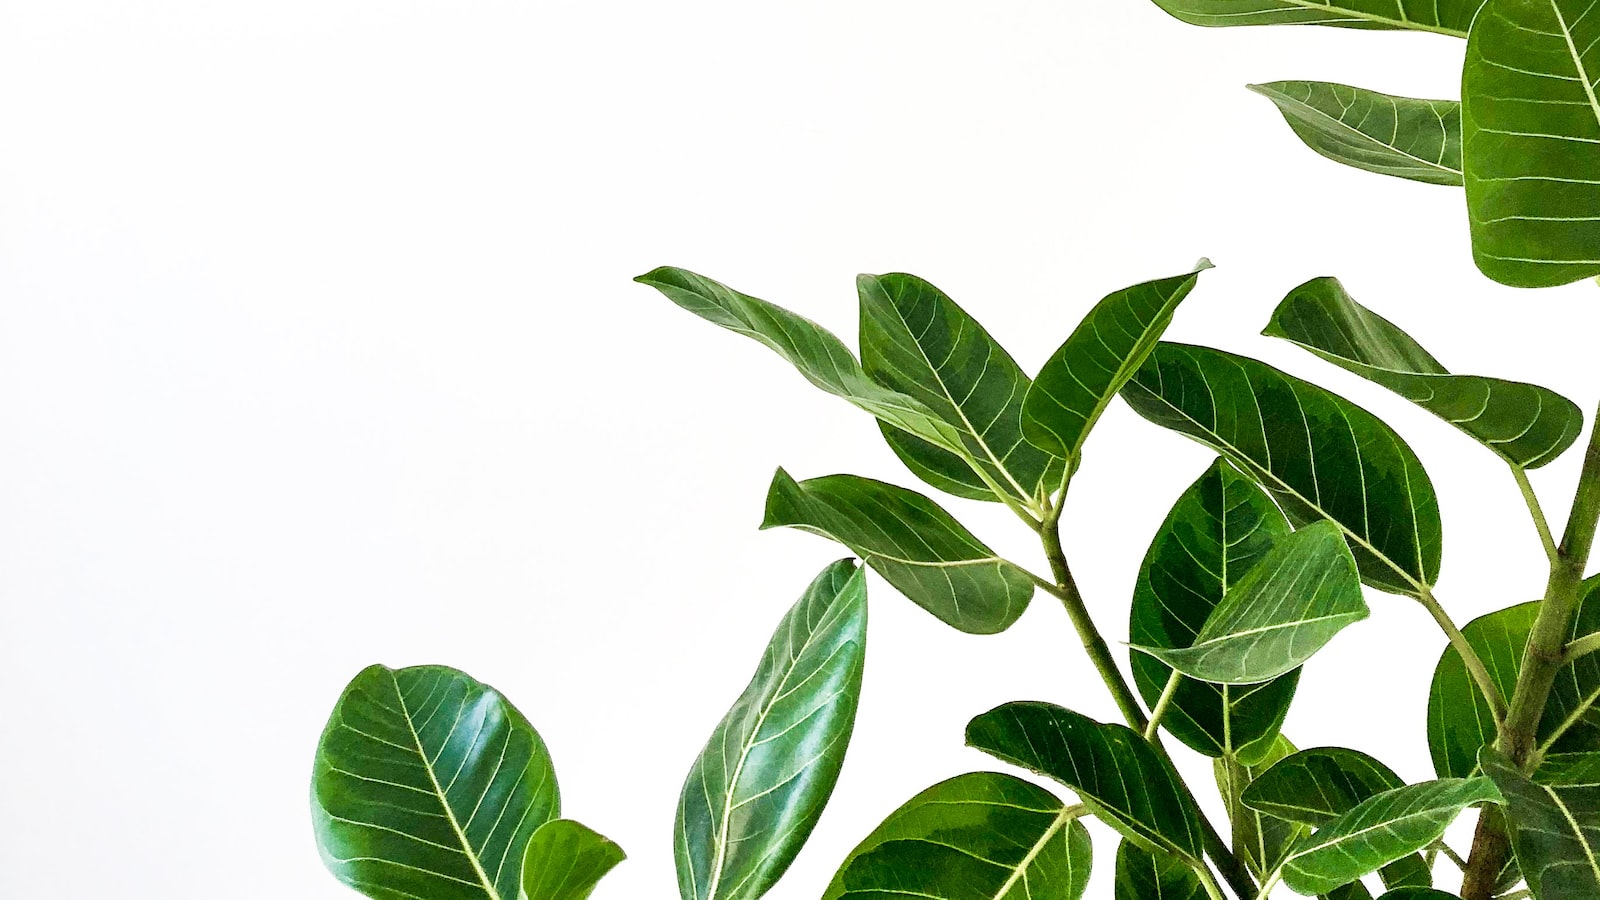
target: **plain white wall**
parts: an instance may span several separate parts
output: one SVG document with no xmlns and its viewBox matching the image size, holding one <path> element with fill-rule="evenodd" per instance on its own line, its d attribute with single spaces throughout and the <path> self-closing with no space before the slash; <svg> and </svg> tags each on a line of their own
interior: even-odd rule
<svg viewBox="0 0 1600 900">
<path fill-rule="evenodd" d="M 499 687 L 534 721 L 554 751 L 569 814 L 617 839 L 631 855 L 596 897 L 672 896 L 670 824 L 683 772 L 748 676 L 777 617 L 839 548 L 808 534 L 756 531 L 767 480 L 779 464 L 801 477 L 848 471 L 913 485 L 864 415 L 813 390 L 766 350 L 695 319 L 629 278 L 662 263 L 687 266 L 820 320 L 853 341 L 855 273 L 911 270 L 946 288 L 1034 370 L 1104 292 L 1215 260 L 1169 334 L 1262 357 L 1345 393 L 1395 422 L 1423 457 L 1440 492 L 1448 537 L 1439 595 L 1459 621 L 1537 594 L 1543 560 L 1512 481 L 1492 455 L 1405 402 L 1257 333 L 1280 296 L 1306 278 L 1330 273 L 1457 369 L 1545 383 L 1590 409 L 1600 392 L 1590 353 L 1600 296 L 1590 284 L 1530 294 L 1489 284 L 1470 265 L 1461 192 L 1345 170 L 1306 151 L 1247 82 L 1315 77 L 1421 96 L 1454 96 L 1462 42 L 1429 36 L 1308 29 L 1199 30 L 1139 1 L 613 2 L 7 3 L 0 7 L 0 682 L 6 685 L 0 763 L 0 897 L 339 898 L 353 895 L 322 872 L 307 825 L 307 776 L 320 727 L 345 681 L 366 664 L 451 663 Z M 868 673 L 856 736 L 832 806 L 774 899 L 817 897 L 848 849 L 894 807 L 937 779 L 997 764 L 961 745 L 966 719 L 1008 699 L 1050 699 L 1106 719 L 1116 715 L 1056 605 L 1043 596 L 1010 633 L 979 639 L 949 630 L 873 579 Z M 1300 745 L 1346 743 L 1378 754 L 1411 780 L 1431 777 L 1421 717 L 1442 638 L 1415 603 L 1373 594 L 1374 617 L 1342 635 L 1309 666 L 1287 730 Z M 1079 577 L 1108 634 L 1121 639 L 1136 566 L 1168 505 L 1211 457 L 1116 406 L 1090 443 L 1066 524 Z M 1001 509 L 951 498 L 946 504 L 1004 552 L 1044 565 Z M 1533 476 L 1559 523 L 1578 453 Z M 1099 830 L 1095 897 L 1108 897 L 1113 840 Z M 1207 782 L 1209 765 L 1184 752 L 1190 780 Z"/>
</svg>

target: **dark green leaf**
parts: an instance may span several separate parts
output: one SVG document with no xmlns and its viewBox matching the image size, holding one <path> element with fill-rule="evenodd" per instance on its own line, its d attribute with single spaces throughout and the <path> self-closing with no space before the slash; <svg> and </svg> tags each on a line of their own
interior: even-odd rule
<svg viewBox="0 0 1600 900">
<path fill-rule="evenodd" d="M 915 476 L 932 486 L 953 496 L 988 502 L 997 502 L 1001 499 L 984 483 L 964 456 L 951 452 L 880 420 L 878 427 L 888 446 Z"/>
<path fill-rule="evenodd" d="M 1461 429 L 1513 465 L 1531 469 L 1548 463 L 1569 448 L 1582 430 L 1582 413 L 1575 403 L 1549 390 L 1525 383 L 1468 375 L 1453 375 L 1405 332 L 1352 299 L 1337 279 L 1328 277 L 1311 280 L 1294 289 L 1279 305 L 1263 334 L 1288 340 L 1341 367 L 1396 392 Z"/>
<path fill-rule="evenodd" d="M 1173 853 L 1197 865 L 1203 850 L 1199 812 L 1172 767 L 1139 734 L 1120 724 L 1103 724 L 1053 704 L 1014 701 L 972 719 L 967 728 L 967 743 L 996 757 L 1060 781 L 1077 792 L 1084 804 L 1101 820 L 1144 848 Z"/>
<path fill-rule="evenodd" d="M 626 857 L 615 843 L 573 820 L 557 819 L 546 823 L 537 830 L 529 841 L 522 865 L 520 900 L 586 900 L 600 879 Z"/>
<path fill-rule="evenodd" d="M 1388 891 L 1381 896 L 1378 900 L 1460 900 L 1459 896 L 1432 888 L 1414 887 L 1403 887 Z"/>
<path fill-rule="evenodd" d="M 1364 170 L 1433 184 L 1462 185 L 1460 104 L 1456 101 L 1417 99 L 1390 95 L 1346 85 L 1313 81 L 1281 81 L 1248 87 L 1273 101 L 1297 135 L 1314 151 L 1337 162 Z"/>
<path fill-rule="evenodd" d="M 1257 764 L 1247 766 L 1233 759 L 1219 759 L 1214 762 L 1215 777 L 1232 825 L 1232 846 L 1246 866 L 1259 880 L 1272 870 L 1288 848 L 1311 830 L 1298 823 L 1253 809 L 1243 801 L 1242 796 L 1257 779 L 1279 761 L 1294 752 L 1293 744 L 1280 735 L 1271 749 Z"/>
<path fill-rule="evenodd" d="M 1418 30 L 1464 37 L 1481 0 L 1155 0 L 1158 6 L 1180 20 L 1201 26 L 1294 25 L 1319 24 L 1339 27 Z"/>
<path fill-rule="evenodd" d="M 1293 523 L 1304 524 L 1325 518 L 1338 524 L 1347 536 L 1363 579 L 1377 588 L 1416 596 L 1437 577 L 1441 546 L 1441 529 L 1437 500 L 1428 477 L 1413 452 L 1386 424 L 1343 398 L 1255 360 L 1197 346 L 1163 342 L 1122 392 L 1132 407 L 1151 421 L 1185 434 L 1216 449 L 1273 495 Z"/>
<path fill-rule="evenodd" d="M 1290 533 L 1288 522 L 1268 497 L 1224 459 L 1218 459 L 1176 502 L 1155 536 L 1141 566 L 1131 605 L 1129 639 L 1135 645 L 1171 648 L 1189 647 L 1228 589 L 1268 553 L 1274 542 Z M 1240 687 L 1184 679 L 1179 685 L 1161 725 L 1196 751 L 1216 758 L 1234 753 L 1249 763 L 1272 747 L 1298 684 L 1298 673 L 1291 673 L 1263 684 Z M 1131 660 L 1135 684 L 1146 702 L 1154 708 L 1173 670 L 1151 655 L 1135 652 Z"/>
<path fill-rule="evenodd" d="M 1114 890 L 1114 900 L 1204 900 L 1208 897 L 1206 886 L 1192 867 L 1179 858 L 1163 852 L 1147 850 L 1128 840 L 1122 840 L 1117 851 Z"/>
<path fill-rule="evenodd" d="M 1321 900 L 1372 900 L 1372 893 L 1359 881 L 1354 881 L 1320 895 Z"/>
<path fill-rule="evenodd" d="M 1101 300 L 1050 358 L 1028 392 L 1022 408 L 1022 433 L 1029 443 L 1059 458 L 1077 460 L 1084 442 L 1095 423 L 1159 341 L 1176 308 L 1194 287 L 1200 272 L 1212 265 L 1202 259 L 1194 273 L 1142 283 L 1113 293 Z"/>
<path fill-rule="evenodd" d="M 1007 774 L 976 772 L 958 776 L 927 789 L 895 811 L 850 853 L 824 894 L 824 900 L 912 896 L 934 900 L 1028 900 L 1035 897 L 1077 900 L 1087 886 L 1091 861 L 1090 839 L 1075 810 L 1045 790 Z"/>
<path fill-rule="evenodd" d="M 1482 768 L 1506 797 L 1505 816 L 1511 827 L 1510 836 L 1515 855 L 1527 884 L 1537 900 L 1562 900 L 1600 896 L 1600 781 L 1556 787 L 1535 784 L 1492 748 L 1485 748 L 1480 759 Z"/>
<path fill-rule="evenodd" d="M 326 866 L 345 884 L 378 900 L 425 897 L 431 900 L 511 900 L 518 896 L 523 853 L 536 829 L 559 814 L 559 797 L 549 753 L 536 731 L 500 693 L 461 672 L 437 665 L 394 670 L 376 665 L 363 670 L 345 689 L 322 735 L 313 772 L 312 808 L 315 833 Z"/>
<path fill-rule="evenodd" d="M 770 487 L 762 527 L 792 526 L 831 538 L 851 549 L 911 600 L 960 631 L 982 634 L 999 632 L 1010 626 L 1024 611 L 1035 587 L 1026 573 L 996 555 L 933 501 L 912 491 L 857 476 L 837 475 L 797 482 L 779 468 Z"/>
<path fill-rule="evenodd" d="M 1569 785 L 1600 784 L 1600 752 L 1582 752 L 1578 753 L 1555 753 L 1544 757 L 1533 775 L 1534 780 L 1543 785 L 1559 787 Z"/>
<path fill-rule="evenodd" d="M 781 621 L 750 684 L 717 727 L 688 774 L 679 802 L 674 836 L 680 893 L 684 900 L 754 900 L 771 888 L 806 841 L 836 783 L 855 718 L 863 668 L 867 613 L 864 574 L 851 560 L 839 560 L 825 569 Z"/>
</svg>

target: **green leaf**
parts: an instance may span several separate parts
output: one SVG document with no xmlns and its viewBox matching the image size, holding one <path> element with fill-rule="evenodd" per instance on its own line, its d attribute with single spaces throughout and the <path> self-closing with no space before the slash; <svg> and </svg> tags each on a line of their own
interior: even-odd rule
<svg viewBox="0 0 1600 900">
<path fill-rule="evenodd" d="M 1548 755 L 1543 758 L 1533 776 L 1534 780 L 1543 785 L 1556 786 L 1591 784 L 1600 784 L 1600 752 L 1581 752 L 1579 753 L 1557 753 Z"/>
<path fill-rule="evenodd" d="M 1050 358 L 1028 392 L 1022 406 L 1022 433 L 1029 443 L 1057 457 L 1072 460 L 1079 458 L 1085 439 L 1107 407 L 1153 349 L 1170 322 L 1175 309 L 1193 288 L 1202 270 L 1212 267 L 1209 261 L 1201 260 L 1195 271 L 1188 274 L 1143 283 L 1114 292 L 1101 300 Z"/>
<path fill-rule="evenodd" d="M 535 729 L 500 693 L 461 672 L 440 666 L 423 666 L 396 670 L 374 665 L 360 672 L 344 690 L 322 734 L 312 776 L 312 811 L 315 834 L 325 864 L 341 882 L 377 900 L 427 897 L 431 900 L 511 900 L 518 897 L 521 859 L 534 831 L 559 814 L 559 795 L 549 753 Z"/>
<path fill-rule="evenodd" d="M 1116 857 L 1114 900 L 1207 900 L 1208 895 L 1206 886 L 1192 867 L 1179 858 L 1163 852 L 1146 850 L 1130 840 L 1122 840 L 1119 845 Z"/>
<path fill-rule="evenodd" d="M 1294 289 L 1279 305 L 1263 334 L 1289 340 L 1330 362 L 1396 392 L 1459 428 L 1513 465 L 1532 470 L 1553 460 L 1572 445 L 1582 429 L 1582 412 L 1573 402 L 1547 389 L 1524 383 L 1469 375 L 1453 375 L 1405 332 L 1352 299 L 1337 279 L 1328 277 L 1311 280 Z"/>
<path fill-rule="evenodd" d="M 1396 96 L 1335 83 L 1295 80 L 1248 86 L 1274 103 L 1297 135 L 1313 150 L 1327 158 L 1363 170 L 1427 183 L 1458 186 L 1462 184 L 1460 104 L 1456 101 L 1419 99 Z"/>
<path fill-rule="evenodd" d="M 600 879 L 625 858 L 624 852 L 615 843 L 573 820 L 557 819 L 546 823 L 537 830 L 529 841 L 522 864 L 520 900 L 586 900 Z"/>
<path fill-rule="evenodd" d="M 1321 895 L 1321 900 L 1372 900 L 1372 894 L 1360 881 L 1354 881 L 1334 889 Z"/>
<path fill-rule="evenodd" d="M 1199 812 L 1172 767 L 1137 733 L 1122 725 L 1100 723 L 1056 705 L 1038 702 L 1012 702 L 974 718 L 967 727 L 967 743 L 998 758 L 1052 778 L 1072 788 L 1088 808 L 1105 823 L 1144 848 L 1178 855 L 1191 864 L 1199 864 L 1203 850 Z"/>
<path fill-rule="evenodd" d="M 1304 25 L 1311 24 L 1370 29 L 1404 29 L 1465 36 L 1481 0 L 1156 0 L 1157 6 L 1186 23 L 1211 27 L 1259 25 Z"/>
<path fill-rule="evenodd" d="M 969 496 L 981 490 L 985 499 L 997 499 L 987 484 L 997 485 L 1027 507 L 1039 493 L 1046 472 L 1052 468 L 1053 458 L 1023 440 L 1021 418 L 1023 401 L 1031 381 L 1011 357 L 975 319 L 931 283 L 909 274 L 859 275 L 862 364 L 867 375 L 877 383 L 918 400 L 958 431 L 968 452 L 964 458 L 910 436 L 889 443 L 920 478 L 926 469 L 937 476 L 926 480 L 944 490 L 953 481 Z M 967 460 L 974 460 L 988 480 L 978 476 Z"/>
<path fill-rule="evenodd" d="M 1432 888 L 1411 886 L 1387 891 L 1378 900 L 1460 900 L 1459 896 Z"/>
<path fill-rule="evenodd" d="M 1441 547 L 1441 528 L 1437 499 L 1421 463 L 1394 431 L 1371 414 L 1339 396 L 1252 359 L 1192 345 L 1161 343 L 1122 393 L 1132 407 L 1149 420 L 1185 434 L 1217 450 L 1268 491 L 1296 525 L 1328 518 L 1344 530 L 1364 581 L 1380 589 L 1417 596 L 1437 578 Z"/>
<path fill-rule="evenodd" d="M 1033 897 L 1078 900 L 1087 886 L 1091 861 L 1090 835 L 1078 819 L 1080 809 L 1066 806 L 1049 792 L 1013 776 L 988 772 L 974 772 L 952 778 L 925 790 L 895 811 L 850 853 L 825 892 L 824 900 L 912 895 L 931 900 L 1026 900 Z"/>
<path fill-rule="evenodd" d="M 1556 787 L 1536 784 L 1492 748 L 1485 748 L 1480 759 L 1482 768 L 1504 794 L 1506 801 L 1505 813 L 1516 858 L 1533 896 L 1539 900 L 1557 900 L 1600 896 L 1600 781 Z"/>
<path fill-rule="evenodd" d="M 1164 520 L 1142 562 L 1131 605 L 1129 641 L 1136 646 L 1188 648 L 1228 589 L 1268 553 L 1274 542 L 1291 533 L 1288 523 L 1271 499 L 1223 458 L 1218 460 L 1182 494 Z M 1161 725 L 1194 750 L 1214 758 L 1234 754 L 1249 762 L 1272 748 L 1297 686 L 1299 673 L 1290 673 L 1257 686 L 1239 687 L 1182 679 Z M 1146 702 L 1154 708 L 1173 670 L 1153 656 L 1137 652 L 1130 655 L 1134 682 Z"/>
<path fill-rule="evenodd" d="M 986 502 L 999 502 L 1001 498 L 982 481 L 965 457 L 944 449 L 880 420 L 877 425 L 885 441 L 893 452 L 914 475 L 932 487 L 954 496 Z"/>
<path fill-rule="evenodd" d="M 1309 828 L 1294 821 L 1267 814 L 1252 808 L 1243 801 L 1243 796 L 1259 777 L 1281 760 L 1294 752 L 1294 746 L 1280 734 L 1268 753 L 1258 763 L 1247 766 L 1233 759 L 1217 759 L 1214 764 L 1215 778 L 1232 826 L 1232 847 L 1249 869 L 1259 880 L 1271 871 L 1289 847 L 1309 832 Z"/>
<path fill-rule="evenodd" d="M 1514 286 L 1538 287 L 1564 284 L 1600 274 L 1600 105 L 1593 87 L 1600 78 L 1600 56 L 1594 51 L 1600 36 L 1600 14 L 1596 0 L 1488 0 L 1469 35 L 1463 75 L 1463 139 L 1465 181 L 1474 257 L 1480 269 L 1492 279 Z"/>
<path fill-rule="evenodd" d="M 851 549 L 911 600 L 958 630 L 981 635 L 1005 630 L 1022 614 L 1034 590 L 1034 583 L 1021 569 L 997 556 L 933 501 L 912 491 L 857 476 L 834 475 L 797 482 L 779 468 L 770 487 L 762 527 L 792 526 L 833 539 Z"/>
<path fill-rule="evenodd" d="M 1188 648 L 1135 647 L 1192 678 L 1219 684 L 1256 684 L 1295 671 L 1344 627 L 1369 616 L 1356 566 L 1340 529 L 1331 522 L 1317 522 L 1281 539 L 1260 562 L 1231 587 Z"/>
<path fill-rule="evenodd" d="M 715 730 L 688 774 L 679 802 L 674 837 L 680 894 L 686 900 L 753 900 L 767 892 L 788 867 L 811 832 L 836 783 L 855 718 L 863 668 L 867 614 L 864 574 L 851 560 L 839 560 L 823 570 L 779 624 L 751 682 Z"/>
<path fill-rule="evenodd" d="M 1503 802 L 1499 792 L 1487 778 L 1469 779 L 1447 779 L 1405 786 L 1370 797 L 1300 842 L 1290 851 L 1282 866 L 1285 884 L 1303 894 L 1323 894 L 1424 848 L 1440 838 L 1450 823 L 1470 804 Z"/>
</svg>

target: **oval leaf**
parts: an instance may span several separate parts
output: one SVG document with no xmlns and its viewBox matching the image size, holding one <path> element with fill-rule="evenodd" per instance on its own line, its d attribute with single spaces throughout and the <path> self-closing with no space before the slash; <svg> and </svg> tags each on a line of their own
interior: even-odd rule
<svg viewBox="0 0 1600 900">
<path fill-rule="evenodd" d="M 1251 808 L 1243 800 L 1243 795 L 1259 777 L 1279 761 L 1294 752 L 1293 745 L 1280 735 L 1270 750 L 1257 764 L 1246 766 L 1234 759 L 1224 758 L 1214 762 L 1215 777 L 1232 825 L 1232 846 L 1250 871 L 1260 880 L 1273 870 L 1289 847 L 1310 831 L 1305 825 Z"/>
<path fill-rule="evenodd" d="M 1122 392 L 1132 407 L 1149 420 L 1189 436 L 1217 450 L 1268 491 L 1296 525 L 1326 519 L 1339 525 L 1348 539 L 1364 582 L 1381 589 L 1416 596 L 1437 577 L 1441 548 L 1441 526 L 1436 494 L 1420 462 L 1394 431 L 1371 414 L 1335 394 L 1252 359 L 1192 345 L 1162 343 Z"/>
<path fill-rule="evenodd" d="M 1311 280 L 1294 289 L 1279 305 L 1263 334 L 1286 339 L 1345 369 L 1392 390 L 1459 428 L 1511 464 L 1530 470 L 1550 462 L 1572 445 L 1582 429 L 1582 413 L 1575 403 L 1550 390 L 1524 383 L 1469 375 L 1452 375 L 1405 332 L 1352 299 L 1337 279 L 1328 277 Z"/>
<path fill-rule="evenodd" d="M 1176 18 L 1191 24 L 1213 27 L 1261 25 L 1326 25 L 1351 28 L 1416 30 L 1464 37 L 1482 0 L 1348 0 L 1156 0 L 1157 5 Z"/>
<path fill-rule="evenodd" d="M 1456 101 L 1417 99 L 1390 95 L 1346 85 L 1313 81 L 1283 81 L 1248 86 L 1274 103 L 1299 138 L 1320 155 L 1358 169 L 1427 183 L 1458 186 L 1462 184 L 1460 104 Z"/>
<path fill-rule="evenodd" d="M 1194 869 L 1179 858 L 1166 853 L 1149 851 L 1128 840 L 1122 840 L 1117 851 L 1114 888 L 1114 900 L 1208 900 L 1207 888 Z"/>
<path fill-rule="evenodd" d="M 373 898 L 416 896 L 448 900 L 511 900 L 518 897 L 523 853 L 536 829 L 559 814 L 559 797 L 549 753 L 535 729 L 500 693 L 461 672 L 437 665 L 395 670 L 375 665 L 360 672 L 344 691 L 321 737 L 312 779 L 312 820 L 325 865 L 343 883 Z"/>
<path fill-rule="evenodd" d="M 864 573 L 850 560 L 839 560 L 824 570 L 781 621 L 751 682 L 715 730 L 687 776 L 679 803 L 674 838 L 680 894 L 686 900 L 753 900 L 764 894 L 782 875 L 809 836 L 836 783 L 855 718 L 863 668 L 867 615 Z"/>
<path fill-rule="evenodd" d="M 967 743 L 998 758 L 1052 778 L 1072 788 L 1091 811 L 1124 836 L 1147 848 L 1177 855 L 1192 864 L 1200 864 L 1203 848 L 1199 813 L 1175 771 L 1139 734 L 1119 724 L 1103 724 L 1055 705 L 1038 702 L 1012 702 L 972 719 L 967 728 Z"/>
<path fill-rule="evenodd" d="M 833 539 L 851 549 L 911 600 L 960 631 L 977 634 L 998 633 L 1011 625 L 1025 610 L 1035 584 L 1021 569 L 997 556 L 932 500 L 909 490 L 857 476 L 835 475 L 796 482 L 780 468 L 770 486 L 762 528 L 792 526 Z"/>
<path fill-rule="evenodd" d="M 1536 784 L 1492 748 L 1485 749 L 1480 760 L 1483 770 L 1501 790 L 1506 798 L 1505 816 L 1509 824 L 1511 841 L 1517 862 L 1535 899 L 1550 900 L 1600 896 L 1600 781 L 1556 787 Z"/>
<path fill-rule="evenodd" d="M 603 836 L 572 820 L 558 819 L 546 823 L 537 830 L 529 842 L 523 859 L 520 900 L 587 900 L 600 879 L 626 858 L 621 848 Z"/>
<path fill-rule="evenodd" d="M 1091 861 L 1090 839 L 1074 808 L 1069 808 L 1047 791 L 1007 774 L 976 772 L 958 776 L 927 789 L 895 811 L 850 853 L 824 894 L 824 900 L 910 895 L 935 900 L 1027 900 L 1038 897 L 1078 900 L 1087 886 Z"/>
</svg>

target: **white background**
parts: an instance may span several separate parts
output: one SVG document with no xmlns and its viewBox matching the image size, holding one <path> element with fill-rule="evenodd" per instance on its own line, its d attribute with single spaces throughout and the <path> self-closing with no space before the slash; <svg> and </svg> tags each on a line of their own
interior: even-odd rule
<svg viewBox="0 0 1600 900">
<path fill-rule="evenodd" d="M 619 841 L 631 854 L 596 897 L 671 897 L 670 821 L 683 772 L 748 677 L 775 622 L 818 568 L 845 552 L 812 535 L 755 530 L 770 473 L 859 473 L 914 486 L 863 414 L 815 391 L 769 352 L 683 312 L 630 277 L 664 263 L 686 266 L 815 318 L 854 342 L 854 274 L 911 270 L 945 288 L 1034 370 L 1108 290 L 1215 261 L 1168 334 L 1262 357 L 1346 393 L 1394 421 L 1423 457 L 1441 494 L 1447 537 L 1440 596 L 1459 621 L 1536 595 L 1543 560 L 1511 479 L 1495 458 L 1426 413 L 1257 332 L 1290 286 L 1330 273 L 1458 370 L 1539 381 L 1591 408 L 1600 391 L 1590 354 L 1600 299 L 1591 284 L 1531 294 L 1489 284 L 1470 265 L 1461 192 L 1344 170 L 1304 149 L 1247 81 L 1334 79 L 1416 96 L 1454 97 L 1462 42 L 1439 37 L 1310 29 L 1196 30 L 1141 2 L 349 2 L 259 4 L 8 3 L 0 11 L 0 683 L 0 897 L 335 898 L 353 896 L 321 870 L 307 822 L 307 782 L 317 735 L 344 682 L 366 664 L 451 663 L 504 690 L 539 728 L 555 754 L 567 812 Z M 832 805 L 774 899 L 817 897 L 849 848 L 894 807 L 935 780 L 994 764 L 960 740 L 968 718 L 1008 699 L 1051 699 L 1108 720 L 1116 713 L 1048 596 L 1001 637 L 961 636 L 873 579 L 868 671 L 856 737 Z M 1414 602 L 1372 594 L 1373 618 L 1345 632 L 1309 666 L 1287 729 L 1299 745 L 1346 743 L 1378 754 L 1411 780 L 1432 776 L 1422 731 L 1428 678 L 1444 640 Z M 1092 608 L 1119 639 L 1137 564 L 1168 505 L 1211 457 L 1117 405 L 1090 442 L 1068 513 L 1068 548 Z M 994 545 L 1041 570 L 1044 563 L 1002 509 L 952 498 L 947 505 Z M 1559 528 L 1578 453 L 1534 474 Z M 1113 840 L 1100 831 L 1094 897 L 1108 897 Z M 1190 780 L 1206 783 L 1209 765 L 1183 752 Z"/>
</svg>

